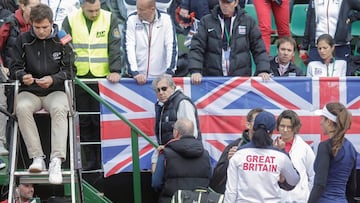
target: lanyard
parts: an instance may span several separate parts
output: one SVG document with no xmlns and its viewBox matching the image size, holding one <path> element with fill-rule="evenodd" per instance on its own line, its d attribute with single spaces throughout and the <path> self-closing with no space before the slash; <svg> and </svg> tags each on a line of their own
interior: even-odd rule
<svg viewBox="0 0 360 203">
<path fill-rule="evenodd" d="M 231 39 L 230 33 L 228 31 L 226 27 L 228 26 L 225 25 L 224 27 L 227 44 L 227 47 L 230 47 L 230 43 Z M 231 24 L 230 27 L 232 27 Z M 230 29 L 231 31 L 231 28 Z"/>
<path fill-rule="evenodd" d="M 231 17 L 230 20 L 230 27 L 229 31 L 228 31 L 225 21 L 224 17 L 223 20 L 221 24 L 222 26 L 222 38 L 224 38 L 224 32 L 225 34 L 227 45 L 229 47 L 230 47 L 231 35 L 232 35 L 231 30 L 232 32 L 233 22 L 233 17 Z"/>
<path fill-rule="evenodd" d="M 327 64 L 326 68 L 327 66 L 327 75 L 329 78 L 329 76 L 333 77 L 334 72 L 335 68 L 335 64 L 336 60 L 334 56 L 334 62 L 333 62 L 331 75 L 329 75 L 329 68 Z"/>
<path fill-rule="evenodd" d="M 56 21 L 60 6 L 62 0 L 59 0 L 58 4 L 55 11 L 54 21 Z M 48 0 L 48 5 L 51 9 L 50 3 L 50 0 Z"/>
</svg>

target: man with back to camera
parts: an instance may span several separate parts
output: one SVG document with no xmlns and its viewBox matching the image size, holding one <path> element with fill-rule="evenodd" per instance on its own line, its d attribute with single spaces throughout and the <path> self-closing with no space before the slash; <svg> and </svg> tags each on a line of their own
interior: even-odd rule
<svg viewBox="0 0 360 203">
<path fill-rule="evenodd" d="M 209 179 L 211 175 L 210 159 L 209 154 L 204 148 L 201 140 L 196 139 L 193 135 L 194 125 L 191 120 L 184 118 L 180 118 L 175 123 L 173 129 L 173 139 L 169 140 L 169 141 L 160 152 L 159 159 L 157 163 L 155 171 L 152 178 L 152 186 L 157 190 L 161 191 L 159 203 L 169 203 L 173 194 L 179 189 L 185 189 L 192 190 L 200 188 L 207 188 L 209 183 Z"/>
</svg>

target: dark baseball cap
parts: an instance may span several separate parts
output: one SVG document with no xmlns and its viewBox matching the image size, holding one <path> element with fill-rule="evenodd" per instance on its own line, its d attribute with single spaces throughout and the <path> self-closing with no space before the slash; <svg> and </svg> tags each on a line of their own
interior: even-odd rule
<svg viewBox="0 0 360 203">
<path fill-rule="evenodd" d="M 255 119 L 253 127 L 254 130 L 258 130 L 260 128 L 264 128 L 267 132 L 268 133 L 272 132 L 275 128 L 276 126 L 276 122 L 275 117 L 272 113 L 265 111 L 261 112 L 255 117 Z"/>
</svg>

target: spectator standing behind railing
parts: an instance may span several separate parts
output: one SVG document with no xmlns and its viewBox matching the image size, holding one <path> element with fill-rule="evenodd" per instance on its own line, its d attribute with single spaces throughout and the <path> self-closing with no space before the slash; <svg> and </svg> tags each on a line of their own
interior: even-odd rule
<svg viewBox="0 0 360 203">
<path fill-rule="evenodd" d="M 198 31 L 192 39 L 189 57 L 189 67 L 191 74 L 191 81 L 195 84 L 200 84 L 203 76 L 252 76 L 252 70 L 251 53 L 254 58 L 256 65 L 255 75 L 260 76 L 265 80 L 270 79 L 270 68 L 269 61 L 261 34 L 253 18 L 246 14 L 244 10 L 238 6 L 238 0 L 219 0 L 219 5 L 214 8 L 211 13 L 203 17 L 200 21 Z"/>
<path fill-rule="evenodd" d="M 350 41 L 352 37 L 350 31 L 351 24 L 347 20 L 349 16 L 351 10 L 355 10 L 360 11 L 360 0 L 322 0 L 318 1 L 314 0 L 310 0 L 308 5 L 305 30 L 300 52 L 300 56 L 302 59 L 304 55 L 308 54 L 308 62 L 321 59 L 319 54 L 317 51 L 316 42 L 320 35 L 325 34 L 331 35 L 334 39 L 335 51 L 334 56 L 338 59 L 347 60 L 351 53 Z"/>
<path fill-rule="evenodd" d="M 250 110 L 246 117 L 247 121 L 247 126 L 246 130 L 244 130 L 241 137 L 232 142 L 227 146 L 226 147 L 222 153 L 213 171 L 213 174 L 210 181 L 210 187 L 217 192 L 223 194 L 225 191 L 225 187 L 227 179 L 227 170 L 229 163 L 229 161 L 232 157 L 237 151 L 239 147 L 249 143 L 252 137 L 254 132 L 253 128 L 253 124 L 256 116 L 261 112 L 265 110 L 260 108 L 256 108 L 251 110 Z"/>
<path fill-rule="evenodd" d="M 309 77 L 337 77 L 346 76 L 347 68 L 347 62 L 343 59 L 339 59 L 333 56 L 335 48 L 335 43 L 332 37 L 328 34 L 322 34 L 317 40 L 317 49 L 321 59 L 319 60 L 312 61 L 308 64 L 307 69 L 307 74 L 305 74 Z"/>
<path fill-rule="evenodd" d="M 313 164 L 315 159 L 315 155 L 311 147 L 297 134 L 301 127 L 301 122 L 299 116 L 292 110 L 285 110 L 277 117 L 277 127 L 276 127 L 280 134 L 280 136 L 275 139 L 274 145 L 278 148 L 283 150 L 288 153 L 295 168 L 298 172 L 300 176 L 300 181 L 293 190 L 289 191 L 281 190 L 281 202 L 288 203 L 294 202 L 303 203 L 307 202 L 311 190 L 313 185 L 314 175 Z"/>
<path fill-rule="evenodd" d="M 71 78 L 71 72 L 75 72 L 71 64 L 73 60 L 72 55 L 65 51 L 57 36 L 58 30 L 56 24 L 53 24 L 53 16 L 52 11 L 47 5 L 39 4 L 31 8 L 30 19 L 32 26 L 29 32 L 24 33 L 17 38 L 16 45 L 14 49 L 14 62 L 11 68 L 15 73 L 16 79 L 20 81 L 22 85 L 18 88 L 20 92 L 16 97 L 15 111 L 18 121 L 19 127 L 25 143 L 29 156 L 33 161 L 29 168 L 29 172 L 40 172 L 46 169 L 44 160 L 45 156 L 42 147 L 38 131 L 33 114 L 43 108 L 50 113 L 51 121 L 51 149 L 49 169 L 49 182 L 52 184 L 62 184 L 61 164 L 66 158 L 67 141 L 68 131 L 68 123 L 67 119 L 69 108 L 67 95 L 64 91 L 64 81 Z"/>
<path fill-rule="evenodd" d="M 318 149 L 314 165 L 315 175 L 313 188 L 310 194 L 308 203 L 348 203 L 347 196 L 348 194 L 350 199 L 356 195 L 356 165 L 357 153 L 351 142 L 344 137 L 348 129 L 350 129 L 352 119 L 350 113 L 343 104 L 336 102 L 326 104 L 323 108 L 321 114 L 320 122 L 322 133 L 329 136 L 329 139 L 320 143 Z"/>
<path fill-rule="evenodd" d="M 278 76 L 304 76 L 304 74 L 301 68 L 297 67 L 292 61 L 294 57 L 296 46 L 296 42 L 293 38 L 289 37 L 283 37 L 278 39 L 277 46 L 277 51 L 278 55 L 270 59 L 270 66 L 273 76 L 277 77 Z"/>
<path fill-rule="evenodd" d="M 66 16 L 67 16 L 72 13 L 77 11 L 79 9 L 80 5 L 80 1 L 78 0 L 41 0 L 41 3 L 48 5 L 52 10 L 54 14 L 54 23 L 58 25 L 59 29 L 60 31 L 61 29 L 62 23 Z"/>
<path fill-rule="evenodd" d="M 271 35 L 273 31 L 272 28 L 272 16 L 273 14 L 276 25 L 277 31 L 279 37 L 291 36 L 290 27 L 290 13 L 289 0 L 254 0 L 253 3 L 255 7 L 257 15 L 260 30 L 262 35 L 262 39 L 264 40 L 267 52 L 269 55 L 270 49 L 271 39 Z"/>
<path fill-rule="evenodd" d="M 121 69 L 123 68 L 122 57 L 122 53 L 120 48 L 121 40 L 121 33 L 118 26 L 119 22 L 116 16 L 107 11 L 101 9 L 100 4 L 100 0 L 84 0 L 81 5 L 80 9 L 74 13 L 66 17 L 63 23 L 63 29 L 72 36 L 72 40 L 76 55 L 75 65 L 77 69 L 77 77 L 82 78 L 104 78 L 113 83 L 119 82 L 121 77 Z M 99 115 L 80 115 L 80 136 L 82 141 L 98 141 L 100 137 L 100 119 Z M 77 112 L 100 112 L 100 105 L 93 97 L 80 87 L 76 86 L 75 92 Z M 99 169 L 101 161 L 100 156 L 100 146 L 93 145 L 83 146 L 86 156 L 84 167 L 84 170 Z M 95 92 L 99 92 L 97 84 L 91 84 L 90 86 Z"/>
<path fill-rule="evenodd" d="M 178 49 L 175 28 L 170 16 L 166 13 L 161 12 L 156 9 L 156 4 L 155 0 L 137 0 L 136 4 L 137 8 L 137 12 L 132 13 L 128 18 L 126 22 L 125 34 L 125 40 L 126 60 L 129 74 L 136 80 L 139 85 L 145 84 L 148 78 L 155 78 L 164 74 L 174 75 L 176 68 Z"/>
</svg>

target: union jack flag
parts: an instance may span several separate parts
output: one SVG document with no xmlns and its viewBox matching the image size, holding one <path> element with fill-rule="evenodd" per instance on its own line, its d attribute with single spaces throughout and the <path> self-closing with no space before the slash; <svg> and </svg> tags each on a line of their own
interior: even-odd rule
<svg viewBox="0 0 360 203">
<path fill-rule="evenodd" d="M 338 101 L 344 104 L 353 114 L 352 126 L 347 133 L 347 137 L 359 151 L 360 147 L 360 110 L 360 95 L 359 86 L 360 78 L 307 78 L 303 77 L 285 78 L 274 78 L 270 81 L 264 82 L 260 78 L 236 77 L 223 77 L 213 78 L 203 78 L 201 85 L 192 85 L 189 78 L 174 78 L 177 85 L 181 87 L 184 93 L 192 98 L 198 109 L 199 116 L 204 146 L 210 152 L 213 167 L 226 145 L 238 138 L 246 127 L 246 114 L 253 108 L 261 107 L 277 115 L 286 109 L 291 109 L 298 113 L 301 118 L 302 126 L 299 135 L 312 146 L 316 154 L 318 142 L 327 138 L 321 134 L 320 123 L 320 118 L 315 112 L 331 101 Z M 156 96 L 149 80 L 145 85 L 140 86 L 132 79 L 123 79 L 117 84 L 112 84 L 104 80 L 99 83 L 100 96 L 108 102 L 146 134 L 156 141 L 154 134 L 154 104 L 156 100 Z M 121 172 L 132 171 L 131 140 L 130 128 L 122 121 L 108 110 L 105 106 L 101 106 L 101 124 L 102 158 L 105 177 Z M 140 165 L 142 170 L 151 170 L 151 156 L 154 150 L 153 146 L 143 139 L 139 138 Z"/>
</svg>

